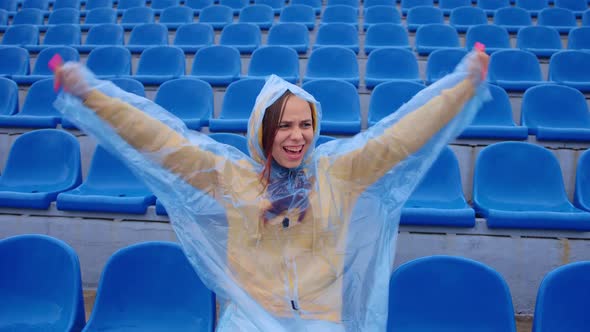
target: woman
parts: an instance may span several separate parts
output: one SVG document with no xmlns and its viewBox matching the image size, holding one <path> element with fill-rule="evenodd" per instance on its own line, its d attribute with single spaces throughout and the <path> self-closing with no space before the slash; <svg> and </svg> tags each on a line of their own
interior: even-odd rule
<svg viewBox="0 0 590 332">
<path fill-rule="evenodd" d="M 409 195 L 443 147 L 469 123 L 485 97 L 485 86 L 481 84 L 487 65 L 487 56 L 482 52 L 471 52 L 453 74 L 424 90 L 394 113 L 366 131 L 351 138 L 333 141 L 313 149 L 320 131 L 321 115 L 320 105 L 305 91 L 274 76 L 269 78 L 257 99 L 248 124 L 249 157 L 230 147 L 215 142 L 204 135 L 190 131 L 178 120 L 147 100 L 121 91 L 109 83 L 98 81 L 79 64 L 67 64 L 56 71 L 56 78 L 68 93 L 60 95 L 56 104 L 76 125 L 97 138 L 100 143 L 121 157 L 150 187 L 166 207 L 177 235 L 189 259 L 205 283 L 220 297 L 224 308 L 217 328 L 223 331 L 385 331 L 387 319 L 388 286 L 393 260 L 400 210 Z"/>
</svg>

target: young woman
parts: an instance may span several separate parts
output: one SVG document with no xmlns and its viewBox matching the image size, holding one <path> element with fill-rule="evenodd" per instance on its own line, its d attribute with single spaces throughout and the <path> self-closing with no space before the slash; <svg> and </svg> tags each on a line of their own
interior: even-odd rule
<svg viewBox="0 0 590 332">
<path fill-rule="evenodd" d="M 220 298 L 223 308 L 218 325 L 219 331 L 385 331 L 387 320 L 388 289 L 401 207 L 443 147 L 469 124 L 486 95 L 484 80 L 488 57 L 482 52 L 471 52 L 453 73 L 429 87 L 376 125 L 351 138 L 332 141 L 314 148 L 321 126 L 321 106 L 305 91 L 274 76 L 269 78 L 257 99 L 248 124 L 249 157 L 224 144 L 216 143 L 205 135 L 190 131 L 178 120 L 148 100 L 123 92 L 107 82 L 98 81 L 79 64 L 67 64 L 55 72 L 66 93 L 57 98 L 56 106 L 80 128 L 97 138 L 98 142 L 120 156 L 150 187 L 165 205 L 177 235 L 189 259 L 203 280 Z"/>
</svg>

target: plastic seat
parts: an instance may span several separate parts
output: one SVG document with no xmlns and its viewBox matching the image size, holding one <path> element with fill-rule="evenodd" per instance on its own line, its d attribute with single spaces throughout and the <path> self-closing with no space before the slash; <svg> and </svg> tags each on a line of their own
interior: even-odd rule
<svg viewBox="0 0 590 332">
<path fill-rule="evenodd" d="M 439 49 L 441 50 L 436 50 L 429 55 L 426 67 L 426 83 L 431 84 L 448 74 L 453 72 L 456 67 L 467 54 L 467 51 L 463 49 Z"/>
<path fill-rule="evenodd" d="M 52 10 L 55 11 L 59 9 L 68 8 L 70 8 L 80 10 L 81 3 L 80 0 L 55 0 L 53 1 Z"/>
<path fill-rule="evenodd" d="M 38 209 L 47 209 L 60 192 L 66 191 L 79 185 L 82 181 L 79 143 L 74 136 L 66 132 L 53 129 L 46 129 L 27 132 L 16 139 L 11 147 L 5 167 L 0 178 L 0 206 L 4 207 Z"/>
<path fill-rule="evenodd" d="M 395 7 L 391 6 L 378 5 L 370 7 L 365 10 L 363 25 L 363 29 L 366 31 L 369 27 L 380 23 L 401 24 L 401 18 L 400 14 Z"/>
<path fill-rule="evenodd" d="M 460 43 L 457 31 L 451 26 L 444 24 L 430 24 L 421 26 L 417 31 L 415 39 L 415 46 L 416 52 L 420 55 L 426 55 L 437 49 L 446 48 L 460 48 Z"/>
<path fill-rule="evenodd" d="M 192 23 L 194 19 L 194 11 L 188 7 L 182 6 L 174 6 L 163 9 L 160 15 L 159 22 L 160 24 L 164 24 L 168 29 L 178 29 L 181 25 Z"/>
<path fill-rule="evenodd" d="M 358 18 L 357 9 L 349 6 L 343 5 L 337 5 L 331 6 L 325 8 L 323 13 L 321 16 L 321 24 L 342 23 L 350 24 L 357 28 L 358 28 Z"/>
<path fill-rule="evenodd" d="M 340 80 L 327 79 L 323 80 L 316 80 L 303 84 L 302 88 L 313 96 L 322 106 L 321 134 L 332 134 L 351 135 L 360 132 L 361 128 L 360 99 L 356 89 L 351 83 Z"/>
<path fill-rule="evenodd" d="M 58 210 L 75 211 L 82 211 L 139 214 L 145 214 L 148 206 L 155 204 L 155 197 L 149 190 L 127 167 L 124 163 L 100 146 L 96 147 L 87 177 L 80 186 L 72 190 L 61 193 L 57 196 L 56 205 Z"/>
<path fill-rule="evenodd" d="M 389 23 L 380 23 L 370 26 L 365 35 L 364 51 L 368 55 L 374 50 L 381 48 L 399 48 L 411 50 L 408 34 L 405 28 L 401 25 Z"/>
<path fill-rule="evenodd" d="M 206 23 L 212 25 L 215 30 L 221 30 L 227 25 L 231 24 L 233 20 L 233 11 L 230 7 L 222 5 L 212 5 L 202 9 L 199 15 L 199 23 Z"/>
<path fill-rule="evenodd" d="M 93 9 L 87 12 L 85 19 L 83 24 L 79 24 L 82 31 L 87 31 L 96 25 L 108 23 L 113 24 L 117 24 L 117 12 L 114 8 L 109 8 L 103 7 L 105 8 L 99 8 Z"/>
<path fill-rule="evenodd" d="M 86 53 L 90 52 L 96 48 L 106 46 L 123 46 L 124 40 L 124 31 L 121 25 L 110 23 L 103 24 L 99 24 L 94 26 L 88 31 L 85 42 L 84 44 L 77 47 L 78 51 L 82 53 Z"/>
<path fill-rule="evenodd" d="M 578 161 L 576 173 L 575 187 L 574 198 L 574 205 L 579 208 L 590 212 L 590 152 L 587 150 L 580 154 Z"/>
<path fill-rule="evenodd" d="M 232 8 L 233 14 L 234 15 L 238 15 L 241 9 L 249 5 L 249 1 L 247 0 L 221 0 L 219 1 L 220 5 L 224 5 L 229 7 Z"/>
<path fill-rule="evenodd" d="M 341 5 L 349 6 L 357 9 L 358 12 L 359 5 L 359 1 L 355 0 L 329 0 L 327 1 L 327 5 L 326 7 L 330 6 Z"/>
<path fill-rule="evenodd" d="M 328 46 L 314 50 L 311 54 L 308 60 L 306 72 L 304 78 L 304 83 L 316 79 L 337 79 L 349 82 L 358 87 L 359 81 L 359 69 L 355 53 L 350 49 L 334 46 Z"/>
<path fill-rule="evenodd" d="M 214 141 L 232 146 L 236 148 L 249 157 L 249 153 L 247 144 L 247 140 L 245 136 L 233 133 L 213 133 L 208 136 L 216 140 Z"/>
<path fill-rule="evenodd" d="M 0 115 L 4 116 L 8 115 L 12 115 L 18 112 L 19 104 L 18 87 L 15 82 L 11 80 L 6 78 L 0 77 Z"/>
<path fill-rule="evenodd" d="M 283 46 L 292 48 L 299 53 L 306 53 L 309 47 L 309 34 L 307 29 L 303 24 L 297 23 L 282 23 L 273 25 L 269 31 L 267 39 L 267 45 L 272 46 Z"/>
<path fill-rule="evenodd" d="M 476 42 L 484 43 L 486 53 L 490 54 L 496 51 L 511 48 L 510 41 L 510 37 L 508 31 L 503 27 L 491 24 L 485 24 L 481 25 L 476 25 L 469 28 L 466 33 L 465 45 L 467 50 L 471 51 Z"/>
<path fill-rule="evenodd" d="M 387 331 L 405 332 L 414 331 L 434 331 L 441 328 L 456 332 L 479 331 L 501 331 L 516 332 L 513 306 L 510 291 L 507 284 L 499 273 L 486 265 L 466 258 L 447 256 L 431 256 L 417 259 L 403 264 L 394 271 L 390 279 L 388 324 Z M 473 285 L 478 285 L 477 297 L 473 293 Z"/>
<path fill-rule="evenodd" d="M 556 53 L 552 56 L 549 65 L 549 80 L 560 84 L 572 87 L 584 92 L 590 92 L 590 53 L 577 50 L 568 50 Z"/>
<path fill-rule="evenodd" d="M 489 17 L 493 17 L 498 9 L 505 7 L 509 7 L 510 5 L 510 0 L 478 0 L 477 2 L 477 6 L 482 9 L 483 9 L 487 16 Z"/>
<path fill-rule="evenodd" d="M 58 24 L 60 25 L 51 26 L 47 31 L 43 40 L 42 44 L 38 45 L 32 45 L 28 47 L 30 52 L 38 52 L 43 49 L 48 47 L 55 46 L 68 46 L 75 47 L 80 45 L 81 41 L 81 32 L 78 24 Z"/>
<path fill-rule="evenodd" d="M 103 79 L 107 79 L 119 76 L 126 76 L 131 75 L 131 53 L 125 47 L 119 46 L 103 46 L 93 49 L 88 56 L 86 64 L 89 69 L 99 78 Z"/>
<path fill-rule="evenodd" d="M 253 77 L 264 78 L 273 74 L 278 76 L 289 82 L 296 84 L 299 80 L 299 59 L 296 51 L 291 48 L 282 46 L 266 46 L 255 50 L 249 62 L 248 77 Z"/>
<path fill-rule="evenodd" d="M 156 15 L 160 15 L 165 9 L 172 7 L 179 6 L 181 1 L 177 0 L 151 0 L 151 7 Z"/>
<path fill-rule="evenodd" d="M 515 2 L 515 6 L 519 8 L 521 8 L 525 10 L 533 17 L 537 17 L 540 11 L 544 9 L 549 7 L 549 1 L 547 0 L 516 0 Z"/>
<path fill-rule="evenodd" d="M 251 78 L 247 78 L 231 83 L 226 89 L 223 101 L 221 113 L 218 118 L 211 118 L 209 121 L 209 130 L 212 132 L 246 132 L 248 120 L 255 103 L 256 98 L 265 83 L 265 79 Z"/>
<path fill-rule="evenodd" d="M 257 25 L 249 23 L 232 23 L 223 28 L 219 41 L 219 45 L 230 46 L 235 47 L 241 54 L 250 54 L 261 45 L 261 33 L 260 29 Z"/>
<path fill-rule="evenodd" d="M 38 55 L 32 73 L 28 75 L 13 75 L 11 78 L 20 84 L 31 84 L 39 80 L 53 77 L 53 73 L 47 65 L 51 59 L 55 54 L 59 54 L 63 58 L 64 62 L 71 61 L 79 61 L 79 54 L 77 50 L 69 46 L 53 46 L 44 48 Z"/>
<path fill-rule="evenodd" d="M 90 11 L 94 9 L 103 8 L 113 8 L 113 4 L 114 0 L 86 0 L 85 3 L 85 10 L 86 12 Z"/>
<path fill-rule="evenodd" d="M 26 8 L 20 10 L 15 14 L 13 18 L 12 25 L 28 24 L 33 25 L 43 25 L 44 17 L 44 13 L 42 10 L 34 8 Z"/>
<path fill-rule="evenodd" d="M 155 14 L 153 9 L 148 7 L 134 7 L 125 10 L 122 16 L 120 25 L 126 30 L 131 30 L 139 25 L 146 24 L 151 24 L 155 23 Z"/>
<path fill-rule="evenodd" d="M 337 46 L 349 49 L 358 54 L 359 48 L 359 38 L 357 29 L 351 25 L 343 23 L 332 23 L 330 24 L 320 26 L 316 37 L 316 41 L 313 47 L 314 49 L 329 46 Z"/>
<path fill-rule="evenodd" d="M 3 0 L 1 1 L 0 2 L 0 9 L 3 9 L 7 11 L 8 13 L 13 14 L 17 11 L 18 6 L 19 2 L 16 0 Z"/>
<path fill-rule="evenodd" d="M 558 8 L 562 8 L 570 10 L 574 13 L 577 18 L 583 17 L 582 16 L 584 11 L 588 9 L 588 3 L 584 1 L 570 0 L 555 0 L 555 2 L 554 6 Z"/>
<path fill-rule="evenodd" d="M 546 26 L 531 26 L 520 29 L 517 35 L 516 47 L 533 53 L 538 57 L 549 57 L 562 49 L 562 44 L 560 35 L 554 28 Z"/>
<path fill-rule="evenodd" d="M 47 25 L 39 26 L 39 29 L 43 30 L 47 30 L 49 27 L 61 24 L 79 25 L 80 21 L 80 10 L 73 8 L 63 8 L 61 9 L 54 9 L 50 14 L 47 23 Z"/>
<path fill-rule="evenodd" d="M 18 46 L 26 48 L 39 44 L 39 31 L 38 26 L 27 24 L 23 24 L 19 25 L 13 25 L 8 27 L 4 33 L 1 44 L 4 46 Z"/>
<path fill-rule="evenodd" d="M 466 32 L 469 27 L 482 24 L 487 24 L 488 20 L 486 15 L 484 11 L 480 8 L 476 7 L 467 6 L 465 7 L 459 7 L 452 10 L 450 14 L 450 24 L 459 32 Z"/>
<path fill-rule="evenodd" d="M 217 45 L 212 45 L 200 49 L 196 54 L 194 58 L 190 75 L 205 81 L 214 86 L 226 86 L 235 81 L 240 79 L 241 69 L 241 61 L 239 51 L 233 47 Z"/>
<path fill-rule="evenodd" d="M 118 0 L 117 5 L 117 10 L 120 15 L 124 14 L 126 10 L 137 7 L 146 7 L 146 0 Z"/>
<path fill-rule="evenodd" d="M 274 12 L 272 8 L 267 5 L 257 4 L 255 5 L 251 5 L 243 8 L 239 15 L 239 23 L 248 23 L 257 25 L 260 29 L 264 30 L 268 30 L 272 26 L 274 19 Z"/>
<path fill-rule="evenodd" d="M 283 0 L 255 0 L 253 5 L 266 5 L 272 8 L 273 16 L 274 18 L 274 15 L 279 15 L 284 7 L 285 7 L 285 1 Z M 241 13 L 240 16 L 242 15 Z"/>
<path fill-rule="evenodd" d="M 212 332 L 215 324 L 215 296 L 202 282 L 191 265 L 178 244 L 166 242 L 146 242 L 126 247 L 114 253 L 107 262 L 101 276 L 92 313 L 83 332 L 105 331 L 117 326 L 128 331 L 130 326 L 137 331 L 187 331 L 191 330 Z"/>
<path fill-rule="evenodd" d="M 418 62 L 413 52 L 405 49 L 395 48 L 380 48 L 370 53 L 366 64 L 365 86 L 369 89 L 373 88 L 379 84 L 384 82 L 401 80 L 422 83 L 419 72 Z"/>
<path fill-rule="evenodd" d="M 434 7 L 434 1 L 432 0 L 401 0 L 401 4 L 400 4 L 402 15 L 407 15 L 410 9 L 417 7 L 427 6 L 428 7 Z"/>
<path fill-rule="evenodd" d="M 155 46 L 163 46 L 168 45 L 168 31 L 165 25 L 156 23 L 137 24 L 132 30 L 126 47 L 133 53 L 141 53 L 146 49 Z"/>
<path fill-rule="evenodd" d="M 439 0 L 439 7 L 443 12 L 444 16 L 449 16 L 453 10 L 458 8 L 461 7 L 472 7 L 471 0 Z"/>
<path fill-rule="evenodd" d="M 210 6 L 214 4 L 214 0 L 184 0 L 184 5 L 190 8 L 198 15 L 203 8 Z"/>
<path fill-rule="evenodd" d="M 590 26 L 590 9 L 584 11 L 582 18 L 582 26 Z"/>
<path fill-rule="evenodd" d="M 429 24 L 444 24 L 444 16 L 441 9 L 437 7 L 429 6 L 418 6 L 410 9 L 407 13 L 407 18 L 406 20 L 408 31 L 413 32 L 417 31 L 419 27 Z"/>
<path fill-rule="evenodd" d="M 160 200 L 156 200 L 155 208 L 157 216 L 158 215 L 166 216 L 168 215 L 167 212 L 164 207 Z"/>
<path fill-rule="evenodd" d="M 136 80 L 131 78 L 122 77 L 118 77 L 116 78 L 112 78 L 111 81 L 112 82 L 117 86 L 127 92 L 136 94 L 137 95 L 143 97 L 145 97 L 145 92 L 144 85 L 140 82 Z"/>
<path fill-rule="evenodd" d="M 420 91 L 426 87 L 423 84 L 410 81 L 390 81 L 377 85 L 372 92 L 368 112 L 368 126 L 372 126 L 387 116 L 398 110 L 403 104 L 407 102 Z"/>
<path fill-rule="evenodd" d="M 527 51 L 510 49 L 498 51 L 492 54 L 490 58 L 488 77 L 489 82 L 496 84 L 509 91 L 523 91 L 533 86 L 546 83 L 543 79 L 540 65 L 536 56 L 532 53 Z"/>
<path fill-rule="evenodd" d="M 300 23 L 306 26 L 309 30 L 313 30 L 315 26 L 315 14 L 314 10 L 311 6 L 305 5 L 291 5 L 283 8 L 280 13 L 279 22 L 282 23 Z"/>
<path fill-rule="evenodd" d="M 172 46 L 153 46 L 155 47 L 146 48 L 141 54 L 138 64 L 136 73 L 131 78 L 135 79 L 145 84 L 154 85 L 158 85 L 172 79 L 178 78 L 185 75 L 185 57 L 184 52 L 180 48 Z M 162 59 L 166 59 L 166 61 L 162 61 Z"/>
<path fill-rule="evenodd" d="M 296 5 L 305 5 L 309 6 L 313 8 L 316 15 L 320 15 L 322 7 L 322 0 L 291 0 L 290 3 L 291 6 Z"/>
<path fill-rule="evenodd" d="M 478 215 L 487 218 L 488 228 L 552 229 L 587 231 L 590 229 L 590 214 L 583 212 L 572 205 L 568 199 L 565 190 L 559 163 L 554 155 L 548 150 L 540 146 L 523 142 L 503 142 L 487 146 L 480 152 L 475 165 L 474 173 L 473 196 L 474 207 Z"/>
<path fill-rule="evenodd" d="M 20 112 L 9 116 L 0 116 L 0 127 L 43 128 L 55 128 L 61 120 L 61 114 L 54 108 L 53 103 L 58 95 L 53 89 L 53 79 L 47 78 L 36 82 L 29 87 L 24 103 Z"/>
<path fill-rule="evenodd" d="M 395 7 L 396 5 L 396 0 L 367 0 L 363 2 L 363 5 L 365 12 L 370 8 L 374 6 L 386 6 Z"/>
<path fill-rule="evenodd" d="M 523 96 L 521 108 L 521 122 L 523 126 L 527 126 L 531 135 L 536 135 L 538 140 L 571 141 L 590 141 L 590 114 L 583 94 L 576 89 L 560 85 L 545 84 L 528 89 Z"/>
<path fill-rule="evenodd" d="M 536 25 L 543 26 L 549 26 L 554 28 L 561 34 L 568 34 L 570 30 L 577 27 L 577 23 L 576 18 L 574 14 L 571 10 L 562 8 L 546 8 L 539 12 L 538 20 Z"/>
<path fill-rule="evenodd" d="M 181 119 L 189 129 L 200 130 L 202 126 L 207 126 L 210 118 L 213 114 L 213 91 L 211 87 L 207 82 L 193 78 L 180 78 L 168 81 L 159 86 L 154 101 L 165 109 Z"/>
<path fill-rule="evenodd" d="M 20 3 L 22 4 L 21 9 L 28 9 L 30 8 L 39 9 L 45 12 L 49 11 L 49 1 L 47 0 L 25 0 Z"/>
<path fill-rule="evenodd" d="M 1 8 L 0 9 L 0 31 L 5 31 L 9 22 L 9 12 Z"/>
<path fill-rule="evenodd" d="M 28 75 L 30 71 L 29 60 L 29 54 L 27 50 L 23 48 L 16 46 L 5 46 L 0 48 L 0 59 L 3 59 L 0 63 L 0 77 L 6 77 L 10 78 L 16 75 Z"/>
<path fill-rule="evenodd" d="M 0 305 L 3 318 L 0 322 L 0 330 L 39 331 L 80 331 L 85 325 L 84 301 L 83 297 L 80 266 L 78 257 L 73 249 L 68 245 L 60 240 L 43 235 L 32 234 L 9 237 L 0 241 L 0 272 L 5 276 L 0 283 L 0 296 L 3 300 Z"/>
<path fill-rule="evenodd" d="M 503 88 L 495 85 L 489 85 L 490 94 L 492 98 L 483 104 L 472 122 L 461 134 L 459 138 L 489 139 L 504 140 L 526 140 L 528 137 L 528 128 L 516 125 L 513 119 L 513 114 L 509 96 Z"/>
<path fill-rule="evenodd" d="M 525 10 L 521 8 L 515 7 L 504 7 L 506 8 L 501 8 L 496 11 L 493 22 L 495 24 L 503 27 L 510 33 L 516 33 L 520 28 L 532 25 L 532 19 L 530 14 Z"/>
<path fill-rule="evenodd" d="M 185 24 L 179 27 L 176 31 L 173 43 L 173 45 L 182 49 L 186 53 L 195 53 L 203 47 L 209 46 L 214 43 L 214 31 L 211 25 L 199 23 L 191 23 L 189 24 Z"/>
<path fill-rule="evenodd" d="M 336 139 L 337 138 L 335 138 L 331 136 L 323 135 L 319 135 L 317 140 L 316 141 L 316 147 L 323 144 Z"/>
<path fill-rule="evenodd" d="M 573 50 L 579 50 L 590 51 L 590 27 L 578 27 L 571 30 L 567 38 L 568 42 L 567 48 Z"/>
</svg>

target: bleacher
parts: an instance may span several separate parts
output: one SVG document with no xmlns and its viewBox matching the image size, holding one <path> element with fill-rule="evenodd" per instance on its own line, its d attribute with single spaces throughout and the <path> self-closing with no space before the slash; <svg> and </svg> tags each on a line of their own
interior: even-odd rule
<svg viewBox="0 0 590 332">
<path fill-rule="evenodd" d="M 79 255 L 83 288 L 96 288 L 105 264 L 118 249 L 146 241 L 176 241 L 165 210 L 157 198 L 122 165 L 51 106 L 56 97 L 47 63 L 54 54 L 87 64 L 101 79 L 111 80 L 124 90 L 149 98 L 181 118 L 190 129 L 200 131 L 246 152 L 244 135 L 250 111 L 265 76 L 274 73 L 305 88 L 323 104 L 322 141 L 349 137 L 370 127 L 451 70 L 478 40 L 485 44 L 490 57 L 488 78 L 493 99 L 484 105 L 472 124 L 446 149 L 403 209 L 395 266 L 426 256 L 442 254 L 466 257 L 490 266 L 506 280 L 516 314 L 532 315 L 543 276 L 562 265 L 590 259 L 590 136 L 590 0 L 353 0 L 137 0 L 0 0 L 0 237 L 31 233 L 45 234 L 68 242 Z"/>
</svg>

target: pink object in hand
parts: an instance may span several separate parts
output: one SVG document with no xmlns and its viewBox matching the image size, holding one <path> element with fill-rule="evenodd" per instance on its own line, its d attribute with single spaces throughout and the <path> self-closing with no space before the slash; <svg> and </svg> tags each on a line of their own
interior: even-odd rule
<svg viewBox="0 0 590 332">
<path fill-rule="evenodd" d="M 55 54 L 48 63 L 48 68 L 54 72 L 60 67 L 63 65 L 63 59 L 59 54 Z M 59 80 L 56 78 L 54 81 L 54 91 L 58 91 L 60 84 Z"/>
</svg>

